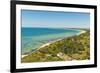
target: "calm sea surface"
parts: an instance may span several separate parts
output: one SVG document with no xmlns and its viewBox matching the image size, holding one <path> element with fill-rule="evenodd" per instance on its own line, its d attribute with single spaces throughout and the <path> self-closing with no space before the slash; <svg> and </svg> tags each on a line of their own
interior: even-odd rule
<svg viewBox="0 0 100 73">
<path fill-rule="evenodd" d="M 81 30 L 76 29 L 72 29 L 58 28 L 22 28 L 21 31 L 21 39 L 22 43 L 21 41 L 22 45 L 22 54 L 24 54 L 32 51 L 36 49 L 42 45 L 48 42 L 53 41 L 59 39 L 68 37 L 73 36 L 81 32 Z"/>
</svg>

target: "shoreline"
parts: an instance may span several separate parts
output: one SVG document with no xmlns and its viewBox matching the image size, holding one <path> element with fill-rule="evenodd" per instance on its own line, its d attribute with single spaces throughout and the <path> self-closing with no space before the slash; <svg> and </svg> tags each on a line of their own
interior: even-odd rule
<svg viewBox="0 0 100 73">
<path fill-rule="evenodd" d="M 54 41 L 52 41 L 47 43 L 42 45 L 42 46 L 39 47 L 39 49 L 44 47 L 47 46 L 48 46 L 53 43 L 64 39 L 58 39 Z M 79 35 L 84 33 L 87 32 L 83 30 L 79 33 L 75 35 Z"/>
<path fill-rule="evenodd" d="M 39 49 L 44 47 L 47 46 L 48 46 L 53 43 L 64 39 L 64 38 L 60 39 L 56 39 L 58 40 L 48 42 L 42 45 L 37 49 L 36 50 L 36 51 L 39 50 Z M 36 52 L 34 51 L 32 52 L 28 53 L 30 54 L 21 55 L 21 59 L 22 58 L 29 55 L 34 52 Z M 86 32 L 85 30 L 83 30 L 79 33 L 75 35 L 77 36 Z"/>
<path fill-rule="evenodd" d="M 21 59 L 22 58 L 28 55 L 28 54 L 24 55 L 21 55 Z"/>
<path fill-rule="evenodd" d="M 78 35 L 82 34 L 86 32 L 87 31 L 83 30 L 81 32 L 76 35 Z"/>
</svg>

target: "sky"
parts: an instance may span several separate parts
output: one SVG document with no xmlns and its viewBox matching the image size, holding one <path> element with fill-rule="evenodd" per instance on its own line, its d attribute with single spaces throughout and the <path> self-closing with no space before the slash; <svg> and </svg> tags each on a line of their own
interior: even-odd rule
<svg viewBox="0 0 100 73">
<path fill-rule="evenodd" d="M 39 27 L 43 28 L 41 27 L 46 28 L 89 28 L 90 26 L 90 13 L 86 13 L 80 12 L 82 13 L 78 12 L 60 12 L 56 11 L 58 12 L 54 11 L 46 11 L 32 10 L 21 10 L 21 18 L 22 22 L 21 20 L 22 26 L 23 27 Z"/>
</svg>

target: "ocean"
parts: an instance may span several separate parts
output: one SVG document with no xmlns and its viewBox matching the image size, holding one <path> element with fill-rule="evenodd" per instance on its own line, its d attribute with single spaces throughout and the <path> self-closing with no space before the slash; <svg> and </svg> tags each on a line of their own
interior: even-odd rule
<svg viewBox="0 0 100 73">
<path fill-rule="evenodd" d="M 22 54 L 26 54 L 37 49 L 44 44 L 49 42 L 52 41 L 59 39 L 60 39 L 73 36 L 76 35 L 82 31 L 78 29 L 72 29 L 58 28 L 28 28 L 24 27 L 24 29 L 22 26 L 21 31 L 21 50 Z"/>
</svg>

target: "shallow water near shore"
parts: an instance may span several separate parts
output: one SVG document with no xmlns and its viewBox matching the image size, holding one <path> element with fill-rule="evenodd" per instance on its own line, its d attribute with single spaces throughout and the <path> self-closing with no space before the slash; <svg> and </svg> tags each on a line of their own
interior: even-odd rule
<svg viewBox="0 0 100 73">
<path fill-rule="evenodd" d="M 26 54 L 32 51 L 33 51 L 38 48 L 44 44 L 49 43 L 47 42 L 53 41 L 58 39 L 62 39 L 68 37 L 74 36 L 81 32 L 83 30 L 76 29 L 72 29 L 58 28 L 22 28 L 21 31 L 22 35 L 21 33 L 22 48 L 21 47 L 22 51 L 21 49 L 22 53 L 22 54 Z"/>
</svg>

